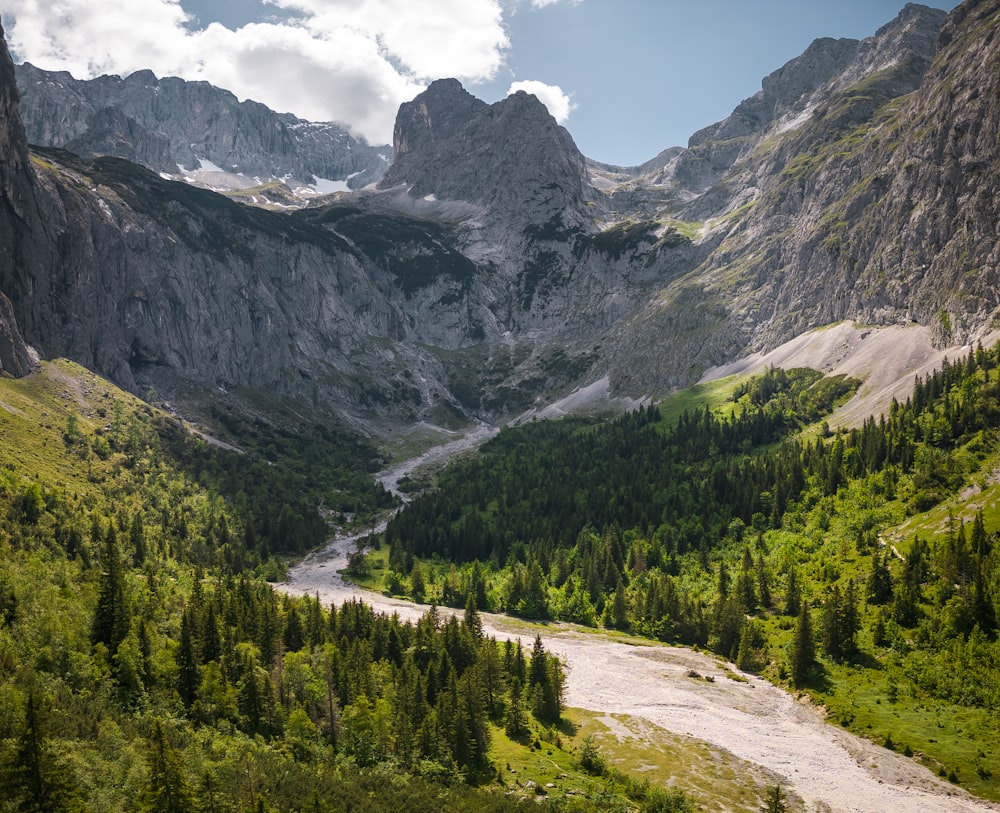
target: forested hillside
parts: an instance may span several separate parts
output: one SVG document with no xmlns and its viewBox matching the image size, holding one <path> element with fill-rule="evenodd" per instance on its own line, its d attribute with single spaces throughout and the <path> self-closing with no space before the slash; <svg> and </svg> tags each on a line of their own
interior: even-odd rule
<svg viewBox="0 0 1000 813">
<path fill-rule="evenodd" d="M 403 593 L 417 584 L 424 599 L 538 618 L 551 618 L 626 630 L 670 642 L 708 647 L 745 669 L 815 695 L 842 724 L 921 759 L 937 772 L 990 797 L 1000 798 L 993 767 L 1000 742 L 993 720 L 1000 707 L 1000 645 L 996 640 L 1000 593 L 1000 554 L 995 553 L 1000 506 L 995 474 L 1000 464 L 1000 345 L 975 350 L 915 383 L 912 397 L 856 428 L 831 431 L 822 419 L 857 383 L 804 370 L 773 370 L 739 385 L 722 407 L 687 409 L 677 418 L 662 417 L 669 409 L 645 408 L 607 424 L 577 419 L 535 423 L 502 432 L 477 455 L 444 472 L 437 490 L 417 499 L 385 531 L 386 588 Z"/>
<path fill-rule="evenodd" d="M 284 433 L 262 425 L 242 428 L 243 453 L 210 444 L 175 420 L 69 363 L 57 362 L 22 380 L 0 379 L 0 664 L 0 811 L 147 811 L 536 810 L 539 805 L 527 789 L 505 794 L 489 750 L 496 736 L 529 751 L 543 734 L 556 742 L 562 713 L 562 670 L 538 638 L 530 648 L 486 638 L 471 605 L 462 620 L 429 613 L 416 625 L 378 614 L 359 602 L 333 607 L 276 593 L 263 577 L 282 570 L 275 551 L 295 551 L 316 542 L 315 500 L 323 498 L 333 510 L 357 510 L 386 502 L 364 475 L 366 447 L 346 446 L 328 429 Z M 687 797 L 608 782 L 608 794 L 631 794 L 633 805 L 688 810 Z M 545 809 L 594 810 L 584 798 L 541 806 Z"/>
</svg>

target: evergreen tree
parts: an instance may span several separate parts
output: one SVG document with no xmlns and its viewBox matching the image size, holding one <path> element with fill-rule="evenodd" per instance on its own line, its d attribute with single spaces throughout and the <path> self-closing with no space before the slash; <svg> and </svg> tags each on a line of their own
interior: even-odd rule
<svg viewBox="0 0 1000 813">
<path fill-rule="evenodd" d="M 209 602 L 203 625 L 201 639 L 201 662 L 205 664 L 219 660 L 222 654 L 222 643 L 215 608 L 214 602 Z"/>
<path fill-rule="evenodd" d="M 305 644 L 305 638 L 301 619 L 295 606 L 293 605 L 286 619 L 283 641 L 285 650 L 291 652 L 296 652 L 302 649 Z"/>
<path fill-rule="evenodd" d="M 763 552 L 758 554 L 756 561 L 756 567 L 757 587 L 760 606 L 766 609 L 770 609 L 773 605 L 770 589 L 770 584 L 764 559 Z"/>
<path fill-rule="evenodd" d="M 611 624 L 615 629 L 624 630 L 628 629 L 629 625 L 629 620 L 628 607 L 623 583 L 620 579 L 617 584 L 611 605 Z"/>
<path fill-rule="evenodd" d="M 872 564 L 872 571 L 867 582 L 867 604 L 872 605 L 882 605 L 888 603 L 892 598 L 893 589 L 891 575 L 888 567 L 887 558 L 877 552 L 873 555 Z"/>
<path fill-rule="evenodd" d="M 464 622 L 465 626 L 471 633 L 477 642 L 482 638 L 483 634 L 482 622 L 478 610 L 475 595 L 471 590 L 467 595 L 464 613 Z"/>
<path fill-rule="evenodd" d="M 793 638 L 790 655 L 791 676 L 793 684 L 797 687 L 801 687 L 806 683 L 816 664 L 815 651 L 809 607 L 806 603 L 802 601 Z"/>
<path fill-rule="evenodd" d="M 527 715 L 524 702 L 521 681 L 515 678 L 511 683 L 510 696 L 506 709 L 504 720 L 505 730 L 509 737 L 515 738 L 527 731 Z"/>
<path fill-rule="evenodd" d="M 44 735 L 37 691 L 33 689 L 28 692 L 24 724 L 17 737 L 13 759 L 3 772 L 0 797 L 5 796 L 13 805 L 12 809 L 18 813 L 61 813 L 75 808 L 71 781 L 63 766 L 57 765 L 55 757 Z"/>
<path fill-rule="evenodd" d="M 531 693 L 533 714 L 541 721 L 547 723 L 556 723 L 560 719 L 562 707 L 562 696 L 564 677 L 558 659 L 547 654 L 542 643 L 540 636 L 536 636 L 532 652 L 529 669 L 529 685 Z"/>
<path fill-rule="evenodd" d="M 749 546 L 744 546 L 740 569 L 736 582 L 735 593 L 736 597 L 740 603 L 744 614 L 752 614 L 757 611 L 758 601 L 755 586 L 756 576 Z"/>
<path fill-rule="evenodd" d="M 766 636 L 760 622 L 756 620 L 751 620 L 744 625 L 741 633 L 736 661 L 737 667 L 744 671 L 757 673 L 764 666 L 767 643 Z"/>
<path fill-rule="evenodd" d="M 189 612 L 185 611 L 181 618 L 180 639 L 176 659 L 179 672 L 178 677 L 178 692 L 185 708 L 189 709 L 195 701 L 200 683 L 200 672 L 193 639 L 192 626 Z"/>
<path fill-rule="evenodd" d="M 145 563 L 147 555 L 147 550 L 145 532 L 142 514 L 137 512 L 133 518 L 130 529 L 130 543 L 132 550 L 132 558 L 135 566 L 140 567 Z"/>
<path fill-rule="evenodd" d="M 764 803 L 761 808 L 761 813 L 786 813 L 787 807 L 784 793 L 779 784 L 769 787 L 765 796 Z"/>
<path fill-rule="evenodd" d="M 99 588 L 98 601 L 95 611 L 91 633 L 91 641 L 95 644 L 103 644 L 107 649 L 109 656 L 113 656 L 128 633 L 129 623 L 129 614 L 125 594 L 125 585 L 123 569 L 118 548 L 114 522 L 108 526 L 105 537 L 102 561 L 102 571 Z"/>
<path fill-rule="evenodd" d="M 798 583 L 797 572 L 795 568 L 790 568 L 788 575 L 784 612 L 788 616 L 798 616 L 801 608 L 801 593 Z"/>
<path fill-rule="evenodd" d="M 424 578 L 422 569 L 419 562 L 414 562 L 410 574 L 410 585 L 411 595 L 414 601 L 421 603 L 425 600 L 426 584 Z"/>
<path fill-rule="evenodd" d="M 195 808 L 179 755 L 168 743 L 161 723 L 158 718 L 154 724 L 153 734 L 149 744 L 149 773 L 139 800 L 141 810 L 145 813 L 194 813 Z"/>
<path fill-rule="evenodd" d="M 722 601 L 721 605 L 716 610 L 714 622 L 714 649 L 720 654 L 730 660 L 735 660 L 738 654 L 740 638 L 746 623 L 746 618 L 739 595 L 734 592 Z"/>
</svg>

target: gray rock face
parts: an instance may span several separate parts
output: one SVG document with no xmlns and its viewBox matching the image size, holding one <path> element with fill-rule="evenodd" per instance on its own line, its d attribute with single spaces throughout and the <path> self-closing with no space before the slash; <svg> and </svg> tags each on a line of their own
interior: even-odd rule
<svg viewBox="0 0 1000 813">
<path fill-rule="evenodd" d="M 395 133 L 395 162 L 378 189 L 367 189 L 338 204 L 281 214 L 251 209 L 109 157 L 90 161 L 42 149 L 30 160 L 17 117 L 9 60 L 0 63 L 0 246 L 0 285 L 27 340 L 51 354 L 68 355 L 128 386 L 251 387 L 394 422 L 432 416 L 508 416 L 607 375 L 616 394 L 643 395 L 690 383 L 707 367 L 780 342 L 806 329 L 845 318 L 886 324 L 913 318 L 939 327 L 942 338 L 976 337 L 992 324 L 999 305 L 997 255 L 1000 48 L 989 37 L 995 6 L 970 4 L 957 8 L 943 30 L 941 51 L 930 68 L 940 15 L 912 5 L 869 41 L 822 41 L 773 76 L 733 116 L 696 136 L 690 149 L 666 151 L 645 166 L 624 170 L 588 163 L 537 99 L 520 93 L 492 106 L 475 99 L 452 80 L 438 82 L 400 110 Z M 91 98 L 79 102 L 76 86 L 63 85 L 64 119 L 53 109 L 42 118 L 95 123 Z M 202 144 L 238 144 L 231 122 L 212 132 L 206 119 Z M 111 139 L 133 125 L 109 111 L 104 129 Z M 285 149 L 280 127 L 253 148 Z M 699 175 L 692 162 L 707 150 L 711 159 Z M 136 108 L 162 104 L 136 91 Z M 264 116 L 257 105 L 237 113 Z"/>
<path fill-rule="evenodd" d="M 352 136 L 344 125 L 307 122 L 288 114 L 279 114 L 254 101 L 239 102 L 233 94 L 204 82 L 190 82 L 173 77 L 158 79 L 151 71 L 139 71 L 123 78 L 105 75 L 89 81 L 77 80 L 65 72 L 48 72 L 26 63 L 15 68 L 22 99 L 21 111 L 30 143 L 46 146 L 83 149 L 86 155 L 114 155 L 128 158 L 155 170 L 198 169 L 204 159 L 229 172 L 264 178 L 291 177 L 309 185 L 315 177 L 346 181 L 353 189 L 378 180 L 386 166 L 387 147 L 374 147 Z M 111 149 L 107 151 L 109 115 L 118 117 Z M 168 141 L 170 158 L 164 157 L 161 137 Z M 126 128 L 121 127 L 122 115 L 136 123 Z"/>
<path fill-rule="evenodd" d="M 97 111 L 90 120 L 88 129 L 79 136 L 68 141 L 63 146 L 69 151 L 86 157 L 109 156 L 123 158 L 157 171 L 167 173 L 176 172 L 177 165 L 172 155 L 170 142 L 164 134 L 150 131 L 115 107 L 108 107 Z"/>
<path fill-rule="evenodd" d="M 7 374 L 17 377 L 21 377 L 29 373 L 34 368 L 34 363 L 18 327 L 11 303 L 6 296 L 0 293 L 0 374 Z"/>
<path fill-rule="evenodd" d="M 490 106 L 469 95 L 455 79 L 438 80 L 412 101 L 401 105 L 394 131 L 394 162 L 378 185 L 383 189 L 405 184 L 411 197 L 420 198 L 431 195 L 439 198 L 475 202 L 505 217 L 526 208 L 531 221 L 543 224 L 561 212 L 578 221 L 577 213 L 588 196 L 585 161 L 566 129 L 558 125 L 538 98 L 520 91 Z"/>
<path fill-rule="evenodd" d="M 703 193 L 726 176 L 738 161 L 752 155 L 766 139 L 772 138 L 797 127 L 833 96 L 866 81 L 879 85 L 879 92 L 870 109 L 852 111 L 859 121 L 867 118 L 881 102 L 913 91 L 918 87 L 935 51 L 937 36 L 946 15 L 943 11 L 909 3 L 897 17 L 865 40 L 820 38 L 813 42 L 806 51 L 763 79 L 761 91 L 740 103 L 729 117 L 697 132 L 690 137 L 688 147 L 657 181 L 662 183 L 668 180 L 689 191 Z"/>
</svg>

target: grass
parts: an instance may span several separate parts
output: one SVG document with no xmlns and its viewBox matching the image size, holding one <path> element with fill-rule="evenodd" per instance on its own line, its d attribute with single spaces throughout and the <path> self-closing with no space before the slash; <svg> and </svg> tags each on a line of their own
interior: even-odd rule
<svg viewBox="0 0 1000 813">
<path fill-rule="evenodd" d="M 738 374 L 715 380 L 696 384 L 688 388 L 669 395 L 660 402 L 659 407 L 663 423 L 674 424 L 686 409 L 689 412 L 703 409 L 706 405 L 713 411 L 723 406 L 732 396 L 737 384 L 746 377 Z"/>
<path fill-rule="evenodd" d="M 127 421 L 130 414 L 140 410 L 151 412 L 151 408 L 132 396 L 74 363 L 64 360 L 42 363 L 38 372 L 20 379 L 0 378 L 0 430 L 5 442 L 0 445 L 0 465 L 21 476 L 58 485 L 65 490 L 83 496 L 98 497 L 106 487 L 98 471 L 115 467 L 114 455 L 106 461 L 93 454 L 82 440 L 106 431 L 114 422 L 115 404 L 122 405 L 121 419 Z M 72 419 L 81 442 L 71 443 L 64 439 Z"/>
<path fill-rule="evenodd" d="M 1000 763 L 1000 735 L 994 714 L 986 710 L 954 705 L 924 696 L 893 672 L 876 678 L 872 670 L 827 663 L 828 672 L 835 689 L 818 697 L 828 709 L 830 720 L 895 751 L 911 757 L 940 777 L 954 782 L 973 794 L 996 801 L 1000 798 L 999 776 L 994 773 Z"/>
<path fill-rule="evenodd" d="M 543 795 L 554 799 L 584 797 L 601 800 L 609 810 L 623 805 L 635 808 L 634 798 L 630 803 L 629 793 L 644 787 L 678 789 L 693 798 L 700 811 L 759 811 L 767 787 L 776 783 L 776 777 L 700 740 L 673 734 L 646 721 L 622 715 L 607 715 L 580 709 L 569 709 L 564 712 L 564 722 L 557 728 L 544 729 L 532 720 L 531 734 L 512 741 L 501 728 L 494 728 L 491 753 L 503 785 L 515 791 Z M 581 749 L 587 736 L 595 744 L 607 769 L 603 776 L 594 775 L 582 769 L 579 763 Z M 793 804 L 789 810 L 801 809 Z"/>
</svg>

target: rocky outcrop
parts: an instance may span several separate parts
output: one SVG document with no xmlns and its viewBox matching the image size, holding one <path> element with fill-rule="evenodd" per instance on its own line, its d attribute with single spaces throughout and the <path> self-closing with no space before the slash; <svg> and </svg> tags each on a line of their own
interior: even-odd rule
<svg viewBox="0 0 1000 813">
<path fill-rule="evenodd" d="M 660 171 L 649 176 L 654 183 L 671 184 L 690 193 L 702 194 L 724 179 L 735 186 L 730 176 L 739 162 L 753 156 L 762 145 L 802 126 L 829 100 L 862 83 L 868 86 L 870 106 L 854 105 L 849 112 L 855 124 L 867 118 L 885 101 L 916 90 L 935 53 L 937 37 L 946 15 L 940 10 L 909 3 L 898 16 L 865 40 L 820 38 L 814 41 L 806 51 L 763 79 L 760 92 L 740 103 L 730 116 L 693 134 L 686 149 Z M 690 213 L 698 219 L 712 214 L 712 208 L 729 201 L 712 194 Z"/>
<path fill-rule="evenodd" d="M 455 79 L 438 80 L 412 101 L 401 105 L 394 131 L 394 162 L 378 185 L 383 189 L 405 184 L 409 196 L 468 201 L 483 205 L 504 218 L 522 212 L 526 221 L 543 224 L 560 215 L 573 221 L 582 221 L 578 211 L 589 196 L 585 161 L 568 132 L 556 123 L 544 105 L 534 96 L 520 91 L 490 106 L 469 95 Z"/>
<path fill-rule="evenodd" d="M 22 96 L 21 110 L 30 143 L 45 146 L 83 149 L 81 154 L 125 156 L 157 171 L 198 170 L 206 160 L 225 171 L 260 178 L 294 178 L 307 185 L 316 178 L 344 181 L 354 189 L 379 179 L 387 164 L 388 147 L 371 146 L 350 134 L 346 127 L 335 123 L 313 123 L 273 111 L 253 101 L 239 102 L 233 94 L 204 82 L 190 82 L 173 77 L 158 79 L 151 71 L 138 71 L 125 78 L 104 75 L 92 80 L 77 80 L 65 72 L 47 72 L 28 63 L 17 66 L 17 80 Z M 165 138 L 170 147 L 166 156 L 159 140 Z M 108 139 L 109 124 L 114 136 Z"/>
<path fill-rule="evenodd" d="M 733 199 L 736 188 L 750 190 L 744 209 L 719 221 L 714 231 L 720 243 L 694 273 L 668 288 L 617 330 L 612 354 L 619 367 L 675 387 L 690 380 L 682 368 L 690 360 L 697 371 L 747 351 L 771 348 L 811 328 L 847 319 L 867 324 L 922 324 L 932 328 L 941 344 L 971 342 L 995 328 L 1000 309 L 1000 256 L 995 227 L 1000 220 L 1000 131 L 1000 49 L 993 36 L 1000 22 L 1000 3 L 969 2 L 957 7 L 941 28 L 940 45 L 915 92 L 901 95 L 924 65 L 920 60 L 887 58 L 891 50 L 881 50 L 886 67 L 826 97 L 800 125 L 784 133 L 767 151 L 737 164 L 721 182 L 716 204 Z M 885 38 L 913 43 L 925 35 L 903 38 L 899 32 L 919 32 L 924 12 L 912 6 L 879 33 Z M 643 357 L 630 350 L 666 337 L 673 351 Z M 624 372 L 616 382 L 625 387 Z"/>
<path fill-rule="evenodd" d="M 0 292 L 0 374 L 7 374 L 18 378 L 28 374 L 35 366 L 34 360 L 19 330 L 10 301 Z"/>
<path fill-rule="evenodd" d="M 90 120 L 87 131 L 63 144 L 66 150 L 87 157 L 109 156 L 122 158 L 160 172 L 169 173 L 177 172 L 177 164 L 172 155 L 170 142 L 163 134 L 150 131 L 116 107 L 108 107 L 97 111 Z"/>
</svg>

